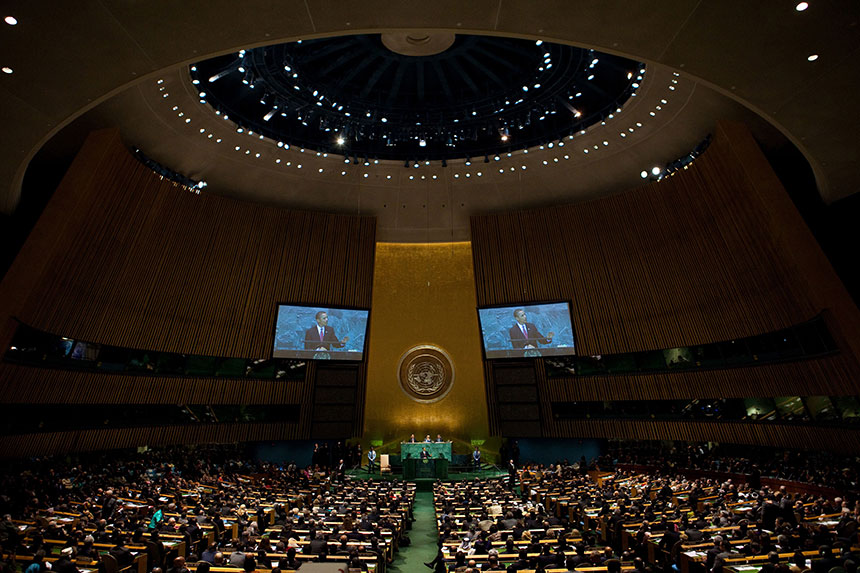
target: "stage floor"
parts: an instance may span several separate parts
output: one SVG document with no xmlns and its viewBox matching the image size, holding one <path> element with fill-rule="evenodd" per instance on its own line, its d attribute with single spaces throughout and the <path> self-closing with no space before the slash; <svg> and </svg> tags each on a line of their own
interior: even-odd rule
<svg viewBox="0 0 860 573">
<path fill-rule="evenodd" d="M 503 477 L 507 476 L 507 472 L 501 470 L 495 466 L 486 466 L 479 471 L 458 471 L 456 467 L 449 468 L 449 474 L 447 478 L 440 480 L 447 482 L 455 482 L 459 481 L 472 480 L 476 478 L 485 479 Z M 365 480 L 390 480 L 392 479 L 403 480 L 402 468 L 394 468 L 393 471 L 380 474 L 378 468 L 373 474 L 367 473 L 366 466 L 359 469 L 348 470 L 345 474 L 352 479 Z M 435 478 L 416 478 L 407 480 L 416 484 L 419 491 L 428 491 L 432 490 L 432 484 L 438 480 Z"/>
</svg>

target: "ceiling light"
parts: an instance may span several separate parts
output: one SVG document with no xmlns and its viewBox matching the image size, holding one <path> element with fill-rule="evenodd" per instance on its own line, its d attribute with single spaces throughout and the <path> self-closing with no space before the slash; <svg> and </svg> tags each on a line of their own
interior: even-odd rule
<svg viewBox="0 0 860 573">
<path fill-rule="evenodd" d="M 818 54 L 813 54 L 807 57 L 808 61 L 811 62 L 815 61 L 819 58 Z M 5 72 L 5 67 L 4 70 Z"/>
<path fill-rule="evenodd" d="M 641 178 L 645 179 L 646 178 L 648 177 L 648 171 L 646 170 L 642 170 L 640 174 Z"/>
<path fill-rule="evenodd" d="M 342 136 L 338 136 L 337 141 L 336 139 L 337 145 L 344 145 L 345 141 L 344 137 Z"/>
<path fill-rule="evenodd" d="M 13 26 L 18 24 L 18 22 L 16 18 L 12 16 L 7 16 L 4 21 L 9 25 Z"/>
<path fill-rule="evenodd" d="M 807 2 L 801 2 L 796 5 L 795 10 L 799 12 L 805 11 L 808 7 L 809 6 Z"/>
<path fill-rule="evenodd" d="M 6 74 L 12 74 L 14 70 L 11 67 L 5 66 L 3 67 L 2 68 L 2 72 Z"/>
<path fill-rule="evenodd" d="M 661 168 L 657 166 L 656 166 L 652 168 L 651 173 L 656 176 L 660 174 L 661 172 Z"/>
</svg>

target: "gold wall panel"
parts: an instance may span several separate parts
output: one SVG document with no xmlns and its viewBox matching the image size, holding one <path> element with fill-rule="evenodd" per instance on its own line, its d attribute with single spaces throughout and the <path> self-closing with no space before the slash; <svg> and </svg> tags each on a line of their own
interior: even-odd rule
<svg viewBox="0 0 860 573">
<path fill-rule="evenodd" d="M 399 442 L 414 432 L 420 440 L 427 432 L 454 441 L 454 450 L 459 453 L 470 451 L 469 440 L 485 440 L 489 435 L 486 397 L 483 376 L 470 243 L 424 244 L 389 244 L 379 243 L 376 251 L 368 357 L 367 396 L 363 437 L 366 443 L 383 441 L 382 452 L 399 453 Z M 453 361 L 454 382 L 450 392 L 437 403 L 420 403 L 407 396 L 398 383 L 398 362 L 405 351 L 421 344 L 433 344 L 443 349 Z"/>
</svg>

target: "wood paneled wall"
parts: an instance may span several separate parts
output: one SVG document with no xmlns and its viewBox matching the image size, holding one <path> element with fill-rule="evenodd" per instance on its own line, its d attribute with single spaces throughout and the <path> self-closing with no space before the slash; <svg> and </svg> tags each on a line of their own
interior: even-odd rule
<svg viewBox="0 0 860 573">
<path fill-rule="evenodd" d="M 765 423 L 621 420 L 566 420 L 549 425 L 542 437 L 593 438 L 657 441 L 682 441 L 694 443 L 711 442 L 734 444 L 743 444 L 828 451 L 853 454 L 860 450 L 860 430 L 840 428 L 812 427 L 800 425 Z"/>
<path fill-rule="evenodd" d="M 255 441 L 275 441 L 305 438 L 298 424 L 284 423 L 223 423 L 202 425 L 122 428 L 118 429 L 100 429 L 5 436 L 0 436 L 0 458 L 40 456 L 78 451 L 93 451 L 111 449 L 132 448 L 144 445 L 153 446 L 200 444 L 216 444 Z"/>
<path fill-rule="evenodd" d="M 853 361 L 843 355 L 810 360 L 751 367 L 654 374 L 640 374 L 542 379 L 542 392 L 551 402 L 584 401 L 692 399 L 697 398 L 726 398 L 825 395 L 858 395 L 858 388 L 847 382 L 858 374 Z"/>
<path fill-rule="evenodd" d="M 160 351 L 229 357 L 262 358 L 271 356 L 277 302 L 370 307 L 375 249 L 375 218 L 294 211 L 228 199 L 205 193 L 195 194 L 159 177 L 129 154 L 115 129 L 91 134 L 0 286 L 1 342 L 7 345 L 16 326 L 12 316 L 38 329 L 98 343 Z M 30 368 L 0 363 L 0 400 L 7 402 L 129 403 L 302 404 L 304 419 L 286 433 L 291 437 L 309 437 L 315 369 L 311 367 L 304 382 L 140 377 Z M 134 445 L 134 440 L 169 433 L 167 429 L 99 433 L 96 442 Z M 227 425 L 220 429 L 176 429 L 178 442 L 194 436 L 240 439 L 245 430 Z M 363 404 L 355 403 L 353 435 L 361 432 Z M 364 368 L 353 364 L 359 387 L 355 396 L 363 399 Z M 75 445 L 96 443 L 76 440 Z"/>
<path fill-rule="evenodd" d="M 11 272 L 16 282 L 8 287 L 30 287 L 13 308 L 3 309 L 34 327 L 96 342 L 154 350 L 233 357 L 265 357 L 271 354 L 276 302 L 282 301 L 370 307 L 375 239 L 374 218 L 293 211 L 186 191 L 159 177 L 129 154 L 114 131 L 95 133 L 84 148 L 35 229 L 32 248 L 22 251 Z"/>
<path fill-rule="evenodd" d="M 579 355 L 623 353 L 717 342 L 774 331 L 806 321 L 828 308 L 828 323 L 843 350 L 839 356 L 751 368 L 663 374 L 547 379 L 540 363 L 535 366 L 537 401 L 545 410 L 553 402 L 584 400 L 619 400 L 831 394 L 857 394 L 854 382 L 860 375 L 860 314 L 745 127 L 735 124 L 719 123 L 711 147 L 685 171 L 626 193 L 581 204 L 472 217 L 472 242 L 478 305 L 487 305 L 548 300 L 570 300 Z M 715 431 L 717 427 L 745 428 L 745 424 L 702 425 L 695 439 L 734 440 L 780 444 L 791 442 L 789 430 L 750 430 Z M 543 416 L 542 435 L 608 437 L 607 422 L 558 423 Z M 648 436 L 648 422 L 617 422 L 617 437 L 668 439 Z M 660 422 L 660 436 L 679 435 L 696 423 Z M 491 430 L 505 434 L 506 424 L 496 404 L 491 403 Z M 499 390 L 493 368 L 485 368 L 488 396 L 497 396 Z"/>
</svg>

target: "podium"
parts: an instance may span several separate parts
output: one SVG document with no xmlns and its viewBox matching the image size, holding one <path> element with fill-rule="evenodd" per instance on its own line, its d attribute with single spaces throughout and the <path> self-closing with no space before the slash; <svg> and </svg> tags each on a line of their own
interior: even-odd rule
<svg viewBox="0 0 860 573">
<path fill-rule="evenodd" d="M 435 459 L 415 459 L 411 458 L 403 460 L 403 476 L 405 480 L 409 480 L 419 478 L 425 478 L 446 479 L 448 476 L 448 470 L 449 462 L 444 457 Z"/>
<path fill-rule="evenodd" d="M 433 460 L 443 457 L 450 463 L 452 460 L 452 442 L 417 442 L 416 443 L 406 442 L 401 443 L 401 460 L 412 459 L 420 459 L 422 450 L 425 448 Z"/>
</svg>

